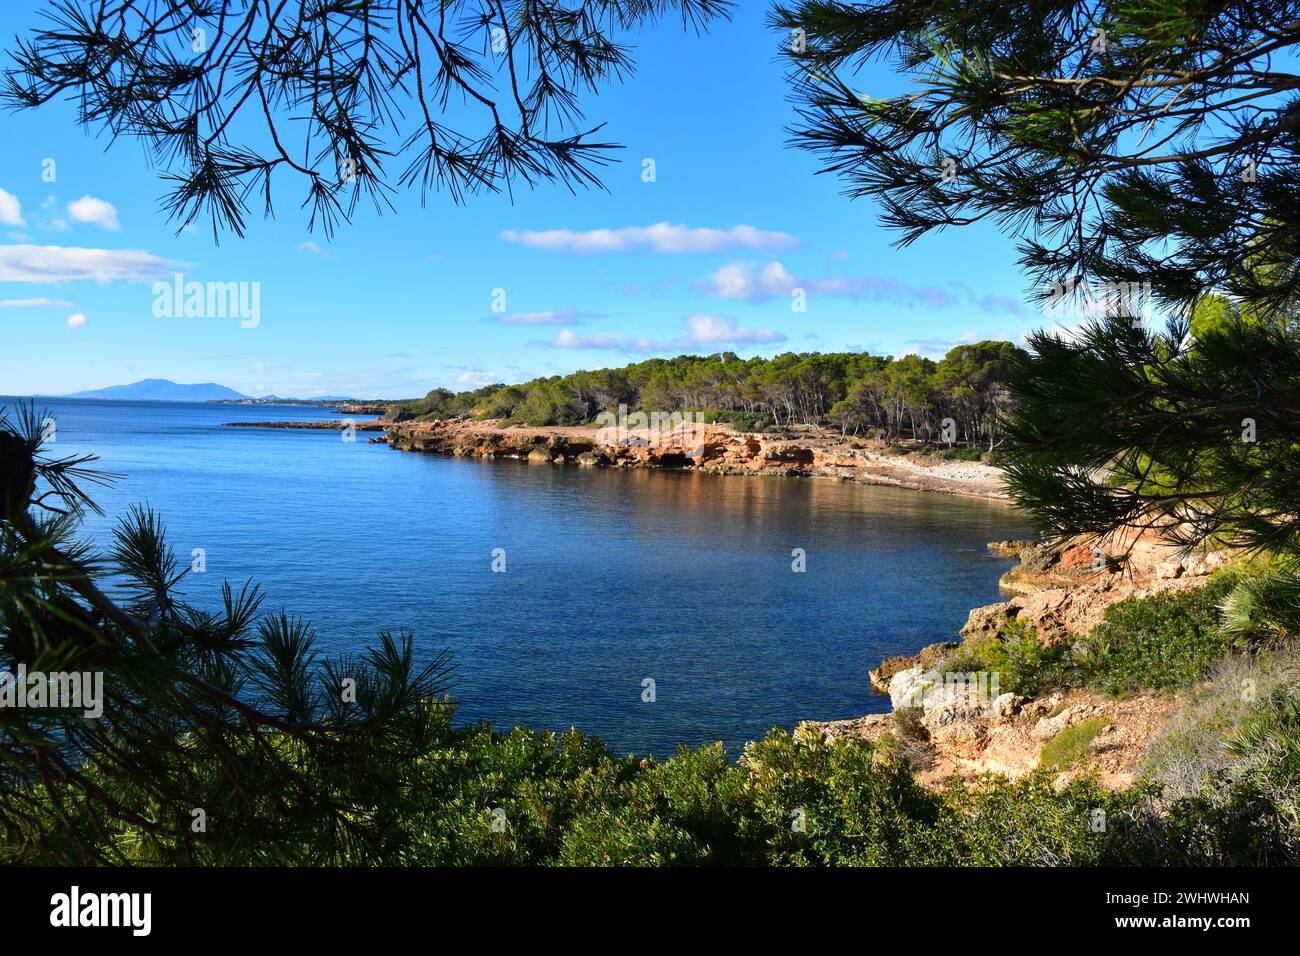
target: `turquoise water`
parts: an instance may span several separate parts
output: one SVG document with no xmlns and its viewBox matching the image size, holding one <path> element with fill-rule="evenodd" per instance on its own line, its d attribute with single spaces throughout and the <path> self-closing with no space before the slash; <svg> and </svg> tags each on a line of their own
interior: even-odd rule
<svg viewBox="0 0 1300 956">
<path fill-rule="evenodd" d="M 669 754 L 678 745 L 723 740 L 734 759 L 745 741 L 805 719 L 849 718 L 887 709 L 887 699 L 871 691 L 866 672 L 880 660 L 956 634 L 971 607 L 999 600 L 996 579 L 1012 563 L 987 554 L 986 541 L 1026 536 L 1028 525 L 1005 504 L 829 481 L 786 478 L 721 478 L 687 473 L 605 470 L 458 459 L 393 451 L 360 433 L 348 444 L 336 432 L 222 428 L 227 421 L 316 419 L 321 410 L 281 407 L 45 400 L 57 423 L 56 454 L 94 452 L 103 468 L 127 476 L 95 497 L 111 516 L 145 501 L 163 514 L 179 557 L 204 548 L 208 573 L 188 577 L 183 590 L 195 604 L 217 603 L 222 578 L 259 580 L 267 594 L 266 611 L 284 607 L 314 620 L 322 652 L 357 650 L 383 628 L 411 628 L 423 653 L 449 648 L 457 665 L 452 692 L 461 703 L 460 719 L 564 729 L 571 725 L 600 736 L 618 752 Z M 108 522 L 93 518 L 86 528 L 93 540 L 105 542 Z M 807 572 L 791 572 L 791 551 L 805 549 Z M 496 548 L 505 548 L 506 573 L 490 570 Z M 655 701 L 643 702 L 644 680 L 654 680 Z"/>
</svg>

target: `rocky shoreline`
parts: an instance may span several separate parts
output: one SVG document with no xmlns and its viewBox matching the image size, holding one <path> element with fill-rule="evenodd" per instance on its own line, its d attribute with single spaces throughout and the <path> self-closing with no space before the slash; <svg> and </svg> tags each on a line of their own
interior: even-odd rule
<svg viewBox="0 0 1300 956">
<path fill-rule="evenodd" d="M 693 470 L 716 475 L 777 475 L 831 478 L 868 484 L 1002 500 L 1009 500 L 999 469 L 979 462 L 943 461 L 871 450 L 822 431 L 809 428 L 783 437 L 738 432 L 724 425 L 699 426 L 698 439 L 686 447 L 673 437 L 661 439 L 647 428 L 627 431 L 618 442 L 601 441 L 594 427 L 503 427 L 496 421 L 446 421 L 389 423 L 385 428 L 385 441 L 395 450 L 439 453 L 459 457 L 524 460 L 537 464 L 622 468 L 656 468 Z"/>
<path fill-rule="evenodd" d="M 1021 559 L 999 582 L 1009 600 L 973 609 L 957 640 L 935 642 L 914 654 L 887 659 L 868 674 L 872 688 L 890 696 L 891 711 L 848 720 L 803 722 L 795 732 L 820 734 L 829 739 L 849 735 L 877 741 L 898 738 L 900 726 L 910 728 L 910 756 L 921 784 L 940 788 L 955 776 L 969 785 L 985 774 L 1001 774 L 1013 779 L 1039 769 L 1046 746 L 1063 731 L 1089 722 L 1094 732 L 1084 764 L 1064 769 L 1055 775 L 1058 785 L 1089 774 L 1103 786 L 1114 790 L 1130 787 L 1148 747 L 1179 705 L 1177 695 L 1148 693 L 1116 700 L 1086 689 L 1056 691 L 1034 700 L 1007 693 L 975 705 L 967 692 L 954 693 L 937 678 L 948 658 L 998 637 L 999 629 L 1013 619 L 1036 629 L 1041 643 L 1050 644 L 1086 636 L 1103 618 L 1106 608 L 1117 601 L 1167 590 L 1202 586 L 1214 570 L 1230 561 L 1226 552 L 1187 555 L 1148 534 L 1128 532 L 1097 543 L 1054 547 L 1031 541 L 989 543 L 992 552 Z M 1096 553 L 1125 554 L 1125 561 L 1096 568 Z"/>
</svg>

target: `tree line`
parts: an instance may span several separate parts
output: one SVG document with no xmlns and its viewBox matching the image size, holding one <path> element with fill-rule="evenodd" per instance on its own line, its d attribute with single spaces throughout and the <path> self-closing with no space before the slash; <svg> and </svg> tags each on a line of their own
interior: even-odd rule
<svg viewBox="0 0 1300 956">
<path fill-rule="evenodd" d="M 618 368 L 578 371 L 567 375 L 544 377 L 516 385 L 494 384 L 458 393 L 440 387 L 400 408 L 398 417 L 499 419 L 531 425 L 582 425 L 621 405 L 650 412 L 700 411 L 749 431 L 802 425 L 835 427 L 845 436 L 871 436 L 890 442 L 905 439 L 982 443 L 993 449 L 999 441 L 998 419 L 1008 403 L 1005 383 L 1011 364 L 1024 354 L 1011 342 L 988 341 L 954 347 L 939 362 L 913 354 L 897 358 L 859 353 L 786 353 L 770 358 L 742 359 L 732 352 L 650 359 Z"/>
</svg>

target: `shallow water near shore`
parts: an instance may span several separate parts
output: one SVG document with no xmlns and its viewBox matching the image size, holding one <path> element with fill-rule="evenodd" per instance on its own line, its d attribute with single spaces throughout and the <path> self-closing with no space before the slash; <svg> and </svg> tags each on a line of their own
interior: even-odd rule
<svg viewBox="0 0 1300 956">
<path fill-rule="evenodd" d="M 571 725 L 603 738 L 618 752 L 665 756 L 678 746 L 723 740 L 733 760 L 745 742 L 804 719 L 835 720 L 888 709 L 888 699 L 871 691 L 866 673 L 883 658 L 955 637 L 970 608 L 1000 599 L 996 580 L 1013 562 L 988 555 L 985 542 L 1029 535 L 1028 523 L 1005 503 L 815 479 L 718 477 L 690 473 L 588 469 L 395 452 L 360 433 L 348 444 L 338 432 L 223 428 L 223 422 L 307 420 L 329 417 L 321 409 L 39 399 L 58 423 L 54 454 L 95 453 L 101 468 L 127 476 L 112 488 L 91 490 L 112 519 L 131 502 L 149 503 L 164 516 L 179 560 L 204 548 L 208 572 L 189 576 L 182 589 L 195 604 L 217 604 L 222 580 L 257 579 L 267 594 L 264 610 L 287 608 L 314 621 L 323 655 L 358 651 L 381 629 L 411 628 L 424 655 L 447 646 L 457 666 L 451 691 L 461 704 L 459 718 L 564 730 Z M 91 517 L 86 530 L 97 544 L 106 544 L 111 520 Z M 506 573 L 491 571 L 497 548 L 505 549 Z M 795 548 L 806 553 L 806 572 L 792 572 Z M 654 681 L 654 702 L 644 701 L 646 679 Z"/>
</svg>

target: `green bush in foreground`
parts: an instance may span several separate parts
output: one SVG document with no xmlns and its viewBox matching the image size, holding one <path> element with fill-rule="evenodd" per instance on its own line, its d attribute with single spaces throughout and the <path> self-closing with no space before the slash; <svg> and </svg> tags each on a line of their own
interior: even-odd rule
<svg viewBox="0 0 1300 956">
<path fill-rule="evenodd" d="M 413 765 L 405 798 L 385 808 L 389 838 L 385 847 L 340 845 L 337 863 L 353 865 L 758 865 L 793 866 L 1278 864 L 1300 861 L 1300 834 L 1279 795 L 1297 758 L 1293 739 L 1285 759 L 1260 762 L 1255 783 L 1229 782 L 1221 795 L 1161 801 L 1159 787 L 1145 784 L 1125 793 L 1106 792 L 1085 779 L 1058 791 L 1047 771 L 1012 782 L 992 777 L 975 786 L 932 791 L 918 785 L 905 761 L 866 741 L 790 735 L 778 729 L 749 747 L 737 765 L 728 765 L 720 744 L 680 752 L 664 763 L 612 755 L 598 740 L 572 731 L 560 735 L 517 728 L 505 733 L 477 726 L 447 731 L 446 740 Z M 112 837 L 131 862 L 173 863 L 167 844 L 145 846 L 128 827 Z M 265 858 L 265 851 L 249 845 L 246 857 L 204 858 L 202 839 L 186 849 L 188 863 L 248 863 Z M 51 811 L 50 828 L 81 826 L 75 800 L 65 821 Z M 292 859 L 292 846 L 276 848 L 275 859 Z M 1294 735 L 1294 723 L 1284 723 L 1270 732 Z"/>
</svg>

